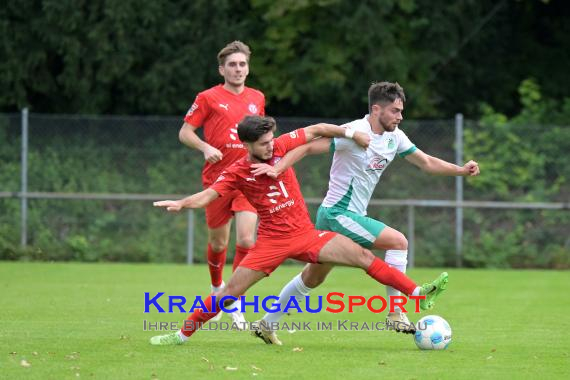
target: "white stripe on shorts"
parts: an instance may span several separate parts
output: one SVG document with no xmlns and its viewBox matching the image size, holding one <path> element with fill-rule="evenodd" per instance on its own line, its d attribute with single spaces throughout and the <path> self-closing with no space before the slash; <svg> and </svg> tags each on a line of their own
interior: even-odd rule
<svg viewBox="0 0 570 380">
<path fill-rule="evenodd" d="M 376 240 L 376 237 L 374 236 L 368 231 L 359 224 L 350 218 L 344 215 L 339 215 L 335 218 L 341 225 L 341 226 L 345 228 L 351 232 L 359 236 L 372 243 Z"/>
</svg>

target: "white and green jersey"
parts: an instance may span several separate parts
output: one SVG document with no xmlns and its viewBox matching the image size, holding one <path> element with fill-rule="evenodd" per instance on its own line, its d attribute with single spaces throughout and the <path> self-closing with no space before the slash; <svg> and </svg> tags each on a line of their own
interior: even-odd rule
<svg viewBox="0 0 570 380">
<path fill-rule="evenodd" d="M 367 208 L 373 192 L 384 170 L 394 159 L 397 153 L 401 158 L 412 153 L 417 149 L 404 132 L 397 128 L 392 132 L 385 132 L 381 134 L 376 134 L 372 132 L 367 114 L 364 118 L 345 124 L 346 127 L 357 131 L 369 133 L 371 140 L 369 147 L 365 150 L 356 144 L 352 139 L 342 138 L 333 138 L 330 150 L 334 152 L 330 175 L 328 191 L 322 203 L 323 207 L 334 207 L 348 210 L 361 215 L 367 215 Z"/>
</svg>

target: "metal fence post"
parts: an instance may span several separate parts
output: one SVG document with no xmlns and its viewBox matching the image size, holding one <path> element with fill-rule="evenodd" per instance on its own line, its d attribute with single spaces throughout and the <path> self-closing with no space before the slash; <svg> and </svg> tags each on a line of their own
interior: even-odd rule
<svg viewBox="0 0 570 380">
<path fill-rule="evenodd" d="M 415 264 L 415 208 L 413 205 L 409 205 L 408 208 L 408 268 L 414 268 Z"/>
<path fill-rule="evenodd" d="M 456 223 L 455 227 L 456 233 L 455 232 L 456 238 L 455 244 L 456 252 L 456 267 L 462 267 L 462 257 L 463 225 L 463 208 L 458 206 L 456 208 Z M 456 149 L 456 164 L 462 167 L 463 163 L 463 114 L 456 114 L 455 119 Z M 463 176 L 456 176 L 456 202 L 463 202 Z"/>
<path fill-rule="evenodd" d="M 28 209 L 27 205 L 28 171 L 28 164 L 27 160 L 28 156 L 28 138 L 29 116 L 28 108 L 23 108 L 21 112 L 22 143 L 21 148 L 21 191 L 20 189 L 21 197 L 21 247 L 27 247 L 27 219 Z"/>
<path fill-rule="evenodd" d="M 188 212 L 187 243 L 187 264 L 191 265 L 193 264 L 194 242 L 194 210 L 189 208 Z"/>
</svg>

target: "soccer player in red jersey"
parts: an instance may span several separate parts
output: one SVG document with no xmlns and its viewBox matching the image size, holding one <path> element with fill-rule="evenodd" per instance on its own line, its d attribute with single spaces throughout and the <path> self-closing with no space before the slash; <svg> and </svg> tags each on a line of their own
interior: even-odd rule
<svg viewBox="0 0 570 380">
<path fill-rule="evenodd" d="M 328 124 L 319 124 L 296 130 L 274 139 L 275 122 L 271 117 L 247 116 L 238 126 L 239 138 L 247 144 L 248 155 L 227 168 L 210 188 L 180 200 L 155 201 L 154 206 L 163 207 L 174 213 L 184 208 L 202 208 L 219 197 L 236 190 L 240 189 L 257 211 L 260 219 L 257 241 L 231 277 L 226 287 L 206 298 L 204 302 L 205 310 L 200 309 L 191 314 L 180 331 L 174 333 L 152 337 L 150 343 L 154 345 L 169 345 L 182 344 L 204 323 L 211 319 L 219 312 L 219 300 L 228 296 L 237 298 L 257 282 L 275 270 L 281 263 L 290 258 L 310 263 L 329 263 L 362 268 L 378 282 L 392 286 L 407 295 L 426 295 L 425 299 L 419 303 L 422 308 L 429 303 L 432 296 L 439 294 L 442 290 L 431 284 L 419 287 L 407 276 L 375 256 L 368 250 L 358 245 L 348 238 L 334 232 L 316 230 L 311 221 L 294 170 L 290 167 L 277 180 L 266 175 L 253 177 L 251 165 L 257 163 L 275 164 L 289 151 L 318 137 L 342 137 L 353 138 L 358 145 L 366 148 L 371 140 L 367 134 Z M 263 330 L 259 333 L 271 334 L 270 330 Z M 216 296 L 214 304 L 212 296 Z"/>
<path fill-rule="evenodd" d="M 224 78 L 224 84 L 218 85 L 199 93 L 184 119 L 184 123 L 179 134 L 180 141 L 186 145 L 203 152 L 205 161 L 202 173 L 202 181 L 204 189 L 209 187 L 226 167 L 245 156 L 247 152 L 237 133 L 237 124 L 247 115 L 264 115 L 265 99 L 262 92 L 245 86 L 245 82 L 249 72 L 250 48 L 240 41 L 234 41 L 223 48 L 218 54 L 219 72 Z M 224 285 L 222 276 L 230 234 L 232 216 L 236 218 L 236 246 L 233 269 L 237 267 L 253 245 L 257 218 L 256 211 L 238 189 L 225 194 L 208 205 L 205 209 L 208 232 L 207 260 L 211 278 L 212 292 L 221 289 Z M 240 311 L 230 314 L 235 323 L 245 321 Z M 194 131 L 203 126 L 204 141 L 199 138 Z M 239 309 L 239 301 L 234 305 Z"/>
</svg>

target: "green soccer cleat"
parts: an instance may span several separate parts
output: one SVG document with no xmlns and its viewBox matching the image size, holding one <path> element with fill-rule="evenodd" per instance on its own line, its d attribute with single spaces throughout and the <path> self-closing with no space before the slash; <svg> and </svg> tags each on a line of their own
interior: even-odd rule
<svg viewBox="0 0 570 380">
<path fill-rule="evenodd" d="M 180 345 L 184 343 L 184 340 L 179 336 L 177 332 L 169 334 L 154 336 L 150 339 L 150 344 L 153 345 L 163 345 L 161 346 L 170 345 Z"/>
<path fill-rule="evenodd" d="M 421 286 L 420 293 L 421 296 L 426 296 L 424 300 L 420 300 L 420 308 L 423 310 L 429 310 L 433 308 L 436 300 L 441 293 L 447 288 L 448 278 L 448 272 L 444 272 L 439 275 L 440 276 L 431 283 L 427 283 Z"/>
</svg>

